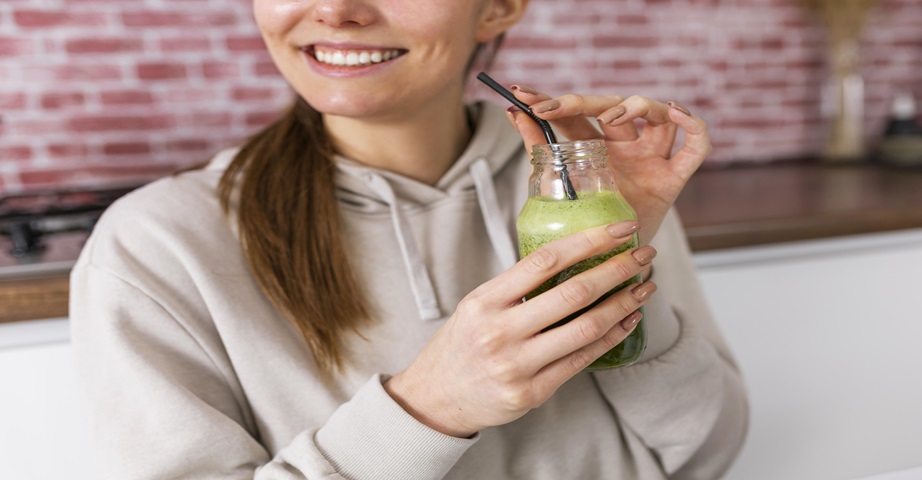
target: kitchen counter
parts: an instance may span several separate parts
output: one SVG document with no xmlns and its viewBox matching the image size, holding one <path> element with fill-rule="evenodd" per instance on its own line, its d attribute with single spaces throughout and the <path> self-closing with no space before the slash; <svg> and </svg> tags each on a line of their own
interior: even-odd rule
<svg viewBox="0 0 922 480">
<path fill-rule="evenodd" d="M 692 249 L 696 252 L 916 228 L 922 228 L 922 169 L 899 169 L 868 165 L 826 166 L 813 162 L 793 162 L 698 171 L 677 202 Z M 56 274 L 34 275 L 24 279 L 7 278 L 0 281 L 0 322 L 6 322 L 67 316 L 68 277 L 65 271 Z"/>
<path fill-rule="evenodd" d="M 675 205 L 683 220 L 692 250 L 696 252 L 712 250 L 909 229 L 922 227 L 922 168 L 902 169 L 865 164 L 832 166 L 811 162 L 797 162 L 699 171 L 688 184 Z"/>
</svg>

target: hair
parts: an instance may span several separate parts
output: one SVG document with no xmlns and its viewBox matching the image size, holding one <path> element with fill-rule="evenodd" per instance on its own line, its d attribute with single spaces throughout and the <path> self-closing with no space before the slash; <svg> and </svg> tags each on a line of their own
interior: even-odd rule
<svg viewBox="0 0 922 480">
<path fill-rule="evenodd" d="M 310 349 L 321 373 L 329 379 L 333 371 L 343 369 L 343 336 L 350 331 L 360 335 L 363 327 L 371 321 L 371 309 L 350 264 L 340 226 L 340 216 L 334 181 L 333 148 L 323 126 L 321 114 L 299 97 L 279 119 L 246 141 L 220 179 L 218 193 L 222 209 L 229 215 L 236 198 L 236 218 L 241 246 L 249 268 L 269 300 L 297 330 Z M 489 45 L 479 44 L 468 65 L 468 72 L 479 63 L 488 69 L 503 39 L 501 35 Z"/>
</svg>

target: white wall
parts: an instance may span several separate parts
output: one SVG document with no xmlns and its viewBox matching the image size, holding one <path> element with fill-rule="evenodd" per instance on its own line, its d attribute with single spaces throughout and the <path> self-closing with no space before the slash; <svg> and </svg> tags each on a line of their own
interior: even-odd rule
<svg viewBox="0 0 922 480">
<path fill-rule="evenodd" d="M 848 480 L 922 466 L 922 230 L 907 232 L 695 255 L 706 292 L 743 369 L 751 393 L 752 419 L 750 434 L 741 455 L 726 480 Z M 22 480 L 91 480 L 83 467 L 87 445 L 76 436 L 78 422 L 65 319 L 0 326 L 0 477 Z M 922 471 L 916 471 L 887 480 L 920 479 Z"/>
<path fill-rule="evenodd" d="M 752 418 L 751 431 L 740 458 L 727 476 L 727 480 L 796 480 L 851 479 L 922 466 L 922 230 L 897 233 L 696 255 L 700 274 L 713 309 L 741 364 L 751 395 Z M 916 470 L 905 478 L 922 479 L 922 471 Z"/>
</svg>

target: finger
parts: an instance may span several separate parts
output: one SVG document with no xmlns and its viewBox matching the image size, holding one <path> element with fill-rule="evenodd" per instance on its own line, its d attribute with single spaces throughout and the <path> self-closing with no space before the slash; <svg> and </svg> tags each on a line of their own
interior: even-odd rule
<svg viewBox="0 0 922 480">
<path fill-rule="evenodd" d="M 642 317 L 641 312 L 634 312 L 626 317 L 608 331 L 598 340 L 556 360 L 539 370 L 534 379 L 539 388 L 550 388 L 561 385 L 575 375 L 581 372 L 594 361 L 619 344 L 635 329 Z"/>
<path fill-rule="evenodd" d="M 562 134 L 571 140 L 578 140 L 604 137 L 590 119 L 619 104 L 624 99 L 617 95 L 592 95 L 566 94 L 556 98 L 543 101 L 532 105 L 533 112 L 541 118 L 550 121 L 558 130 Z"/>
<path fill-rule="evenodd" d="M 525 113 L 515 107 L 511 107 L 507 112 L 508 117 L 513 125 L 522 137 L 525 147 L 525 151 L 530 153 L 535 145 L 543 144 L 547 143 L 543 130 L 537 123 Z"/>
<path fill-rule="evenodd" d="M 603 337 L 623 319 L 646 303 L 658 287 L 650 281 L 631 285 L 617 292 L 583 314 L 564 325 L 536 335 L 522 351 L 522 359 L 532 365 L 547 365 L 599 340 Z"/>
<path fill-rule="evenodd" d="M 559 120 L 552 120 L 552 125 L 558 134 L 572 140 L 578 140 L 596 138 L 603 138 L 599 130 L 593 127 L 583 115 L 577 117 Z M 516 97 L 532 107 L 532 112 L 537 115 L 538 111 L 543 110 L 544 106 L 536 109 L 535 106 L 541 105 L 545 106 L 549 105 L 556 105 L 558 100 L 552 98 L 546 94 L 536 91 L 528 87 L 513 84 L 512 88 Z M 526 146 L 529 152 L 535 144 L 546 144 L 547 141 L 542 132 L 541 140 L 531 144 L 526 138 Z M 530 127 L 531 132 L 540 132 Z"/>
<path fill-rule="evenodd" d="M 632 129 L 634 120 L 641 119 L 646 122 L 643 128 L 643 136 L 650 137 L 652 145 L 664 145 L 666 148 L 658 148 L 656 153 L 668 159 L 674 138 L 675 128 L 668 112 L 671 108 L 664 103 L 644 97 L 635 95 L 626 99 L 619 105 L 625 109 L 620 115 L 612 115 L 603 119 L 612 118 L 602 125 L 602 130 L 608 138 L 629 140 L 625 136 L 624 126 L 630 124 Z M 668 140 L 671 135 L 673 140 Z"/>
<path fill-rule="evenodd" d="M 682 178 L 687 180 L 697 169 L 712 150 L 711 143 L 706 122 L 696 115 L 690 113 L 687 108 L 675 102 L 668 102 L 669 108 L 668 114 L 671 120 L 685 131 L 685 143 L 681 149 L 673 155 L 671 161 L 674 171 Z"/>
<path fill-rule="evenodd" d="M 511 90 L 516 97 L 528 105 L 530 105 L 552 98 L 548 95 L 526 86 L 517 84 L 511 86 Z"/>
<path fill-rule="evenodd" d="M 597 121 L 602 132 L 605 138 L 609 140 L 622 141 L 633 141 L 639 139 L 639 133 L 634 123 L 632 122 L 621 123 L 616 121 L 627 113 L 626 108 L 620 104 L 605 111 L 597 117 Z"/>
<path fill-rule="evenodd" d="M 608 259 L 594 267 L 577 274 L 522 304 L 515 307 L 523 317 L 536 319 L 522 328 L 532 328 L 534 333 L 544 330 L 561 320 L 590 307 L 606 294 L 618 286 L 638 277 L 644 266 L 650 263 L 657 252 L 652 246 L 645 246 L 638 249 L 623 252 Z M 633 307 L 621 313 L 619 319 L 637 307 Z"/>
<path fill-rule="evenodd" d="M 548 243 L 533 251 L 503 273 L 480 286 L 471 293 L 482 302 L 491 305 L 515 305 L 524 297 L 556 274 L 582 260 L 610 250 L 630 240 L 639 227 L 637 221 L 626 221 L 608 225 L 590 228 Z"/>
</svg>

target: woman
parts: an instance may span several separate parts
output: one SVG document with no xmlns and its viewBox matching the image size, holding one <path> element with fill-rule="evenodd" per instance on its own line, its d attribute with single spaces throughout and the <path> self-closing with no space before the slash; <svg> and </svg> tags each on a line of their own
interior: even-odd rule
<svg viewBox="0 0 922 480">
<path fill-rule="evenodd" d="M 255 16 L 274 61 L 300 98 L 286 116 L 236 149 L 220 153 L 206 168 L 156 182 L 117 202 L 98 225 L 73 273 L 73 341 L 103 478 L 416 479 L 715 478 L 729 465 L 745 433 L 746 405 L 739 375 L 701 297 L 679 225 L 669 206 L 710 149 L 704 122 L 680 106 L 637 97 L 567 95 L 555 99 L 519 85 L 515 94 L 569 138 L 605 137 L 622 190 L 641 219 L 597 228 L 560 240 L 517 262 L 511 247 L 513 217 L 524 200 L 529 165 L 525 151 L 542 138 L 540 129 L 522 113 L 483 103 L 465 106 L 462 97 L 467 67 L 479 47 L 495 41 L 522 16 L 528 0 L 255 0 Z M 648 267 L 657 250 L 649 245 L 629 251 L 526 303 L 521 296 L 566 266 L 624 243 L 639 228 L 642 242 L 658 245 L 657 287 L 650 281 L 623 290 L 563 327 L 541 331 Z M 635 328 L 643 304 L 651 342 L 638 365 L 589 374 L 582 369 Z M 685 146 L 669 158 L 678 127 L 685 130 Z M 647 121 L 641 137 L 634 127 L 635 118 Z"/>
</svg>

